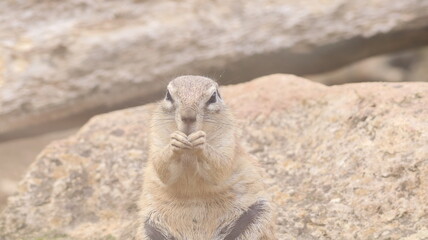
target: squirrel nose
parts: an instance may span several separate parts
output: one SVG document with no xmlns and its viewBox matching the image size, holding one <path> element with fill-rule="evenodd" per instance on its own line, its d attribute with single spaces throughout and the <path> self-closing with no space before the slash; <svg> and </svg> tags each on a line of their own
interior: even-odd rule
<svg viewBox="0 0 428 240">
<path fill-rule="evenodd" d="M 186 117 L 182 116 L 181 119 L 184 123 L 189 124 L 194 123 L 196 121 L 196 117 Z"/>
<path fill-rule="evenodd" d="M 187 124 L 191 124 L 195 122 L 196 122 L 196 112 L 194 110 L 190 109 L 186 109 L 186 110 L 182 112 L 181 117 L 182 122 L 186 123 Z"/>
</svg>

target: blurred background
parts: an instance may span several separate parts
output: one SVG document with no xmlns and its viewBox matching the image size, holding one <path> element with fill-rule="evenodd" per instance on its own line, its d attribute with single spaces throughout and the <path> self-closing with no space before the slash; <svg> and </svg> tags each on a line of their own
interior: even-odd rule
<svg viewBox="0 0 428 240">
<path fill-rule="evenodd" d="M 4 206 L 6 199 L 16 188 L 19 180 L 40 151 L 53 140 L 64 138 L 73 134 L 94 115 L 151 102 L 161 97 L 166 83 L 173 77 L 185 74 L 199 74 L 215 78 L 222 84 L 230 84 L 248 81 L 257 77 L 274 73 L 297 74 L 318 82 L 329 85 L 371 81 L 428 81 L 428 1 L 424 0 L 274 0 L 234 1 L 204 0 L 162 1 L 146 0 L 99 1 L 91 0 L 2 0 L 0 4 L 0 211 Z"/>
</svg>

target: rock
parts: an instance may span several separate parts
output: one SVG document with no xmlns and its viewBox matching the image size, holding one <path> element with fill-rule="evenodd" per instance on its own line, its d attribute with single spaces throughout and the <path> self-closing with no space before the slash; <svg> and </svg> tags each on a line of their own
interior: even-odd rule
<svg viewBox="0 0 428 240">
<path fill-rule="evenodd" d="M 61 139 L 75 133 L 78 129 L 69 129 L 52 133 L 29 138 L 9 141 L 4 142 L 0 142 L 0 213 L 5 206 L 6 202 L 8 196 L 16 191 L 16 187 L 26 171 L 29 165 L 33 162 L 35 157 L 51 142 L 54 140 Z"/>
<path fill-rule="evenodd" d="M 406 0 L 350 1 L 346 0 L 274 1 L 212 1 L 196 0 L 174 1 L 145 1 L 135 0 L 113 1 L 87 1 L 75 0 L 53 1 L 21 1 L 5 0 L 0 2 L 0 103 L 0 140 L 36 132 L 42 132 L 64 123 L 61 119 L 80 116 L 84 118 L 108 110 L 150 101 L 162 92 L 165 81 L 176 75 L 188 73 L 213 75 L 225 83 L 247 81 L 255 77 L 277 72 L 301 74 L 312 74 L 336 68 L 372 55 L 428 44 L 428 1 Z"/>
<path fill-rule="evenodd" d="M 415 58 L 412 65 L 408 66 L 409 67 L 408 72 L 405 79 L 407 81 L 428 81 L 428 70 L 426 66 L 428 66 L 428 48 L 423 48 L 421 51 L 413 52 L 414 53 L 413 57 Z"/>
<path fill-rule="evenodd" d="M 358 82 L 386 81 L 387 82 L 416 81 L 428 81 L 428 55 L 428 48 L 424 47 L 385 55 L 371 57 L 330 72 L 305 76 L 310 79 L 324 84 L 331 85 Z"/>
<path fill-rule="evenodd" d="M 222 93 L 240 120 L 240 134 L 245 147 L 258 158 L 266 174 L 266 182 L 278 207 L 278 239 L 423 239 L 427 237 L 428 215 L 428 135 L 426 131 L 428 127 L 428 83 L 363 83 L 329 87 L 290 75 L 271 75 L 250 82 L 222 88 Z M 11 198 L 0 218 L 0 236 L 7 240 L 45 236 L 61 236 L 65 239 L 114 239 L 124 232 L 132 234 L 137 212 L 135 201 L 140 192 L 142 170 L 146 164 L 148 119 L 153 108 L 153 104 L 119 111 L 95 117 L 76 134 L 66 139 L 52 143 L 37 158 L 20 184 L 18 192 Z"/>
<path fill-rule="evenodd" d="M 393 66 L 391 63 L 393 57 L 389 55 L 383 55 L 381 56 L 377 56 L 362 60 L 362 61 L 346 66 L 337 70 L 319 74 L 306 76 L 308 79 L 328 85 L 333 85 L 349 83 L 362 82 L 397 82 L 404 81 L 407 75 L 405 70 L 401 68 Z"/>
</svg>

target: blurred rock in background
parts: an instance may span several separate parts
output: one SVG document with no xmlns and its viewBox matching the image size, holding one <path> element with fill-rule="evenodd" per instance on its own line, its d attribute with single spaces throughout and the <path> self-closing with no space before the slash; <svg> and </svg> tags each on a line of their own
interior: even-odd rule
<svg viewBox="0 0 428 240">
<path fill-rule="evenodd" d="M 386 55 L 372 57 L 349 65 L 340 69 L 316 75 L 311 75 L 307 76 L 309 79 L 329 85 L 350 83 L 355 82 L 365 82 L 384 81 L 388 82 L 411 81 L 428 81 L 428 48 L 420 48 Z"/>
<path fill-rule="evenodd" d="M 335 69 L 371 56 L 428 44 L 428 2 L 417 0 L 394 0 L 360 1 L 339 0 L 273 1 L 260 0 L 216 1 L 195 0 L 177 1 L 85 1 L 77 0 L 55 1 L 8 1 L 0 1 L 0 139 L 6 139 L 79 125 L 95 114 L 151 101 L 162 94 L 165 82 L 174 76 L 185 74 L 207 74 L 224 83 L 247 81 L 255 77 L 277 72 L 300 74 L 313 74 Z"/>
</svg>

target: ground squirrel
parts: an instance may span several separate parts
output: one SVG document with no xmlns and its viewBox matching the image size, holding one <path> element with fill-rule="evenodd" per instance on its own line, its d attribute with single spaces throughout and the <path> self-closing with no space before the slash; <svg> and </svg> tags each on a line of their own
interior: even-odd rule
<svg viewBox="0 0 428 240">
<path fill-rule="evenodd" d="M 140 210 L 140 219 L 137 239 L 167 240 L 241 240 L 248 239 L 263 240 L 274 239 L 273 221 L 271 203 L 267 199 L 261 179 L 260 168 L 256 167 L 256 162 L 249 154 L 245 152 L 237 141 L 236 128 L 233 116 L 221 97 L 216 82 L 208 78 L 197 76 L 183 76 L 174 79 L 168 85 L 166 95 L 154 112 L 150 130 L 149 159 L 144 175 L 143 188 L 139 204 Z"/>
</svg>

